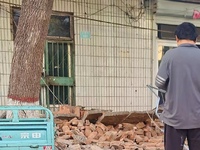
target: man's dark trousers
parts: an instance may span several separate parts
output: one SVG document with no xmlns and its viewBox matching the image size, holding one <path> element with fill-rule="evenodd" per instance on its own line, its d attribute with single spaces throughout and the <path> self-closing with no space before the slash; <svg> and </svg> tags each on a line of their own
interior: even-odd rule
<svg viewBox="0 0 200 150">
<path fill-rule="evenodd" d="M 170 126 L 165 124 L 164 138 L 164 142 L 165 150 L 183 150 L 184 143 L 186 138 L 187 138 L 189 147 L 189 150 L 200 150 L 200 128 L 194 129 L 176 129 Z"/>
</svg>

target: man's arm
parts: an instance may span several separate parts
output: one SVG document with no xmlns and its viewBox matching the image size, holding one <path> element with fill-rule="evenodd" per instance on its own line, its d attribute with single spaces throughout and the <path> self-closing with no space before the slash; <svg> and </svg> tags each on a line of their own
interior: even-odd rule
<svg viewBox="0 0 200 150">
<path fill-rule="evenodd" d="M 166 89 L 167 88 L 167 84 L 169 79 L 169 60 L 167 54 L 167 52 L 163 57 L 163 58 L 160 65 L 156 78 L 155 84 L 158 88 L 162 89 Z"/>
</svg>

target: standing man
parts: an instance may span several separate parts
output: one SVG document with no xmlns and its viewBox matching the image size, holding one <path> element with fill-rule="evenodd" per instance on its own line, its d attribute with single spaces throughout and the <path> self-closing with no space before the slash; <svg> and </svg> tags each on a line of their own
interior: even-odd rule
<svg viewBox="0 0 200 150">
<path fill-rule="evenodd" d="M 165 131 L 164 136 L 165 150 L 183 150 L 184 141 L 187 137 L 189 148 L 191 150 L 200 150 L 200 50 L 195 44 L 198 36 L 196 27 L 192 23 L 184 22 L 177 27 L 175 34 L 176 40 L 178 47 L 171 50 L 167 51 L 163 58 L 156 77 L 156 83 L 155 83 L 158 88 L 166 90 L 164 109 L 161 115 L 161 119 L 165 124 Z"/>
</svg>

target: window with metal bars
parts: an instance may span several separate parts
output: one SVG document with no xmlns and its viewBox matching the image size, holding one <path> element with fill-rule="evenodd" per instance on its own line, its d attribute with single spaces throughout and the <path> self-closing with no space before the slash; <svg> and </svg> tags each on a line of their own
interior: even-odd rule
<svg viewBox="0 0 200 150">
<path fill-rule="evenodd" d="M 73 68 L 72 63 L 73 65 L 72 59 L 73 61 L 72 56 L 73 56 L 71 47 L 72 47 L 71 43 L 63 42 L 50 42 L 48 41 L 46 45 L 45 58 L 45 74 L 46 82 L 47 82 L 49 86 L 49 90 L 47 90 L 47 96 L 49 100 L 49 104 L 51 104 L 55 105 L 60 103 L 64 104 L 68 104 L 71 103 L 72 97 L 72 86 L 74 86 L 74 80 L 72 72 Z"/>
<path fill-rule="evenodd" d="M 45 82 L 45 92 L 43 92 L 43 94 L 41 89 L 41 94 L 45 95 L 46 98 L 41 99 L 41 103 L 43 103 L 43 105 L 46 105 L 51 108 L 55 109 L 57 105 L 62 104 L 67 104 L 74 105 L 75 103 L 75 95 L 74 91 L 75 87 L 75 61 L 74 57 L 75 58 L 73 46 L 74 45 L 73 41 L 72 30 L 72 26 L 71 25 L 69 31 L 71 32 L 65 33 L 71 35 L 68 37 L 60 37 L 60 35 L 52 34 L 54 36 L 48 36 L 47 39 L 45 51 L 44 56 L 44 68 L 43 79 Z M 53 30 L 58 31 L 57 29 L 53 29 L 53 25 L 51 29 L 53 32 Z"/>
</svg>

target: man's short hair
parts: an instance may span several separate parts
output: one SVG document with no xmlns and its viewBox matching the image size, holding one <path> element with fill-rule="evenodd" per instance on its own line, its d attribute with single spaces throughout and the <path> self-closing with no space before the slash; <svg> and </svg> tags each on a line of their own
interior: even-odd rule
<svg viewBox="0 0 200 150">
<path fill-rule="evenodd" d="M 178 25 L 176 29 L 175 34 L 176 35 L 178 39 L 183 40 L 181 39 L 191 40 L 195 42 L 198 36 L 197 30 L 194 24 L 187 22 L 183 22 L 182 24 Z"/>
</svg>

